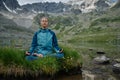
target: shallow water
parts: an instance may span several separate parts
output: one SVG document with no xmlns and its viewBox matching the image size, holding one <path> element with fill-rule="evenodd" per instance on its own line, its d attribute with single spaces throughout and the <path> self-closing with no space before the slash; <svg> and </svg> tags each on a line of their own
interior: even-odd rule
<svg viewBox="0 0 120 80">
<path fill-rule="evenodd" d="M 0 80 L 82 80 L 82 75 L 81 74 L 78 74 L 74 75 L 59 75 L 54 78 L 49 77 L 45 77 L 43 78 L 42 76 L 38 78 L 29 78 L 31 77 L 25 78 L 19 78 L 21 77 L 17 78 L 11 78 L 13 77 L 4 78 L 0 77 Z"/>
<path fill-rule="evenodd" d="M 82 75 L 80 74 L 76 74 L 78 75 L 70 75 L 72 76 L 68 75 L 70 76 L 63 75 L 56 78 L 55 80 L 82 80 Z"/>
</svg>

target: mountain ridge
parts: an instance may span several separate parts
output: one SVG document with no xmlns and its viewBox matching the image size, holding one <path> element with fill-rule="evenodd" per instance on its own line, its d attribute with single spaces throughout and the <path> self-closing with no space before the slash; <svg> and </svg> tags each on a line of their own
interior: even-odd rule
<svg viewBox="0 0 120 80">
<path fill-rule="evenodd" d="M 117 3 L 117 1 L 107 0 L 88 0 L 90 1 L 86 0 L 71 0 L 67 3 L 73 5 L 75 8 L 77 4 L 77 8 L 81 9 L 83 13 L 86 13 L 91 12 L 95 10 L 100 11 L 104 11 L 111 7 L 113 7 L 113 4 Z"/>
<path fill-rule="evenodd" d="M 112 7 L 115 2 L 116 4 L 116 1 L 113 1 L 113 2 L 109 0 L 88 0 L 90 1 L 86 0 L 70 0 L 69 2 L 65 3 L 61 2 L 57 3 L 53 2 L 41 2 L 29 4 L 27 4 L 20 6 L 17 0 L 1 0 L 0 3 L 1 7 L 0 5 L 0 11 L 9 11 L 9 12 L 17 14 L 26 13 L 30 12 L 31 13 L 67 13 L 65 12 L 70 13 L 70 12 L 74 13 L 75 12 L 76 14 L 76 11 L 80 13 L 82 12 L 83 13 L 87 13 L 95 10 L 99 11 L 100 9 L 100 11 L 104 11 L 109 8 Z"/>
</svg>

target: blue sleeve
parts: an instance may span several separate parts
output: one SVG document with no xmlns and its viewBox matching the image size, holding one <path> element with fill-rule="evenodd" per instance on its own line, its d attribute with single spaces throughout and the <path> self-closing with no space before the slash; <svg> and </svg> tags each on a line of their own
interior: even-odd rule
<svg viewBox="0 0 120 80">
<path fill-rule="evenodd" d="M 30 49 L 29 50 L 30 53 L 33 53 L 34 50 L 37 45 L 37 32 L 36 32 L 33 37 Z"/>
<path fill-rule="evenodd" d="M 60 48 L 58 46 L 57 38 L 54 32 L 53 34 L 53 46 L 56 52 L 59 52 L 60 50 Z"/>
</svg>

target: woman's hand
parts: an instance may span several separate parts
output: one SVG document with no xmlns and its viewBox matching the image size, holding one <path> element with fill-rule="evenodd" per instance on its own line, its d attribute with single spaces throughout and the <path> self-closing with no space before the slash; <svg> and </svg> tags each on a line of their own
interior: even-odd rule
<svg viewBox="0 0 120 80">
<path fill-rule="evenodd" d="M 64 52 L 63 51 L 63 49 L 60 49 L 60 53 Z"/>
<path fill-rule="evenodd" d="M 29 56 L 30 54 L 27 50 L 25 53 L 26 56 Z"/>
</svg>

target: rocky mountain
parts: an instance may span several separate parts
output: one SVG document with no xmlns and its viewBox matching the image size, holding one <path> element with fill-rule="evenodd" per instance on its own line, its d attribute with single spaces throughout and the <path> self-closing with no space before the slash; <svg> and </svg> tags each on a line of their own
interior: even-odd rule
<svg viewBox="0 0 120 80">
<path fill-rule="evenodd" d="M 5 29 L 5 26 L 11 26 L 9 25 L 13 26 L 17 26 L 17 24 L 13 21 L 12 20 L 7 18 L 1 14 L 0 15 L 0 30 L 2 30 L 3 26 Z M 6 25 L 6 23 L 7 23 L 7 24 Z"/>
<path fill-rule="evenodd" d="M 18 2 L 17 0 L 0 0 L 0 14 L 4 16 L 5 17 L 0 16 L 2 23 L 0 21 L 0 25 L 3 25 L 4 22 L 4 25 L 11 26 L 15 26 L 13 27 L 17 26 L 21 26 L 27 28 L 31 27 L 32 23 L 32 19 L 34 16 L 35 15 L 31 13 L 26 9 L 21 7 Z M 5 24 L 6 21 L 7 24 Z M 14 24 L 16 25 L 13 25 Z"/>
<path fill-rule="evenodd" d="M 19 5 L 17 0 L 1 0 L 0 3 L 0 11 L 7 11 L 13 13 L 19 14 L 24 13 L 41 13 L 45 12 L 52 13 L 63 13 L 68 12 L 66 13 L 72 12 L 76 14 L 78 14 L 82 12 L 83 13 L 87 13 L 95 10 L 100 11 L 104 11 L 109 8 L 113 6 L 118 0 L 70 0 L 70 1 L 66 3 L 58 2 L 60 3 L 50 2 L 43 2 L 45 3 L 41 2 L 37 3 L 27 4 L 21 6 Z"/>
<path fill-rule="evenodd" d="M 13 20 L 14 19 L 7 19 L 9 18 L 1 14 L 0 15 L 0 47 L 7 46 L 8 46 L 12 45 L 13 48 L 13 46 L 17 48 L 17 47 L 21 47 L 24 46 L 25 48 L 25 46 L 30 44 L 30 42 L 28 40 L 28 38 L 31 38 L 31 36 L 33 33 L 33 31 L 27 28 L 17 25 Z M 28 43 L 26 43 L 27 41 Z"/>
<path fill-rule="evenodd" d="M 80 9 L 83 13 L 87 13 L 95 10 L 100 11 L 104 11 L 109 8 L 113 6 L 115 5 L 113 4 L 116 4 L 118 0 L 71 0 L 67 3 L 73 5 L 75 9 L 76 8 Z"/>
<path fill-rule="evenodd" d="M 22 8 L 25 9 L 23 11 L 26 11 L 26 12 L 33 12 L 33 13 L 42 13 L 42 12 L 48 12 L 48 13 L 65 13 L 65 12 L 70 13 L 71 11 L 72 13 L 79 14 L 79 13 L 87 13 L 92 11 L 98 11 L 99 12 L 99 11 L 106 11 L 108 9 L 114 6 L 114 5 L 116 5 L 116 6 L 119 5 L 119 0 L 71 0 L 66 3 L 62 3 L 63 2 L 55 3 L 55 2 L 53 2 L 51 3 L 51 2 L 44 2 L 43 4 L 41 1 L 40 3 L 27 4 L 22 6 Z M 117 5 L 115 4 L 118 3 Z"/>
<path fill-rule="evenodd" d="M 76 14 L 78 14 L 82 12 L 83 13 L 87 13 L 93 11 L 105 11 L 109 8 L 113 7 L 117 2 L 119 0 L 71 0 L 66 3 L 58 2 L 60 3 L 51 2 L 53 3 L 49 2 L 47 2 L 41 3 L 43 2 L 38 3 L 28 4 L 22 6 L 22 8 L 27 10 L 28 11 L 36 13 L 48 12 L 53 13 L 59 13 L 68 12 L 72 12 Z"/>
<path fill-rule="evenodd" d="M 120 0 L 118 0 L 118 1 L 114 6 L 113 8 L 120 8 Z"/>
<path fill-rule="evenodd" d="M 61 13 L 68 10 L 71 6 L 72 5 L 65 4 L 61 2 L 57 3 L 53 2 L 47 2 L 43 3 L 41 2 L 39 3 L 27 4 L 22 6 L 22 8 L 27 9 L 29 11 L 36 13 L 46 12 L 55 13 Z"/>
<path fill-rule="evenodd" d="M 16 13 L 16 9 L 20 8 L 20 5 L 19 5 L 17 0 L 0 0 L 0 11 L 8 11 L 14 13 Z"/>
<path fill-rule="evenodd" d="M 19 5 L 17 0 L 0 0 L 0 13 L 7 17 L 9 19 L 6 21 L 11 20 L 17 25 L 22 26 L 26 28 L 30 28 L 32 26 L 33 18 L 39 13 L 55 13 L 52 15 L 55 15 L 59 13 L 65 13 L 65 12 L 69 13 L 73 13 L 77 14 L 91 12 L 91 11 L 104 9 L 105 10 L 111 6 L 113 6 L 112 4 L 117 2 L 115 1 L 117 0 L 112 1 L 108 0 L 88 0 L 90 1 L 86 0 L 72 0 L 67 3 L 63 3 L 61 2 L 57 3 L 53 2 L 46 2 L 42 3 L 42 2 L 30 4 L 28 4 L 21 6 Z M 119 7 L 120 1 L 120 0 L 119 0 L 117 4 L 114 6 L 118 7 Z M 5 12 L 1 13 L 3 12 L 1 11 L 7 11 Z M 10 11 L 10 15 L 9 13 Z"/>
<path fill-rule="evenodd" d="M 19 5 L 17 0 L 0 0 L 0 11 L 7 11 L 13 13 L 19 14 L 24 13 L 29 13 L 27 12 L 34 13 L 48 12 L 51 13 L 61 13 L 67 11 L 68 11 L 71 6 L 71 5 L 66 4 L 61 2 L 57 3 L 53 2 L 46 2 L 42 3 L 42 2 L 30 4 L 26 4 L 21 6 Z"/>
<path fill-rule="evenodd" d="M 29 33 L 30 30 L 17 24 L 14 20 L 15 19 L 10 19 L 7 17 L 1 14 L 0 15 L 0 32 L 13 31 L 11 30 L 15 31 L 14 30 L 19 32 L 24 31 L 28 31 Z M 24 20 L 23 19 L 23 21 L 24 21 Z"/>
</svg>

